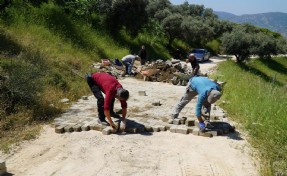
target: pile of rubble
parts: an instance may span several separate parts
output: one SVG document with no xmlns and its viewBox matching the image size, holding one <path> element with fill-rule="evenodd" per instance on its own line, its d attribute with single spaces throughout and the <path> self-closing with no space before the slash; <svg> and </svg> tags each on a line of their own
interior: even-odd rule
<svg viewBox="0 0 287 176">
<path fill-rule="evenodd" d="M 186 63 L 179 60 L 175 60 L 173 59 L 168 61 L 158 60 L 150 62 L 149 61 L 144 65 L 138 65 L 134 66 L 133 71 L 135 73 L 135 78 L 140 79 L 142 79 L 146 81 L 151 81 L 171 83 L 175 85 L 180 85 L 184 86 L 187 85 L 188 80 L 192 77 L 192 71 L 191 67 L 186 64 Z M 124 66 L 120 66 L 107 62 L 102 63 L 98 62 L 100 63 L 94 63 L 92 66 L 98 71 L 107 72 L 119 79 L 125 77 L 125 68 Z M 202 74 L 202 76 L 207 76 L 206 74 Z"/>
</svg>

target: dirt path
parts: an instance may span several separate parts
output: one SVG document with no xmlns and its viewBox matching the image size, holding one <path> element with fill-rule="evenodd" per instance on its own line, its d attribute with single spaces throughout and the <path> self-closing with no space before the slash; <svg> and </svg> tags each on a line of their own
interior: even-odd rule
<svg viewBox="0 0 287 176">
<path fill-rule="evenodd" d="M 257 161 L 251 158 L 252 152 L 243 134 L 236 133 L 225 136 L 218 136 L 211 138 L 197 136 L 190 134 L 187 135 L 169 132 L 117 135 L 118 134 L 104 135 L 100 132 L 94 131 L 89 131 L 58 134 L 54 132 L 54 128 L 49 126 L 44 126 L 43 131 L 38 139 L 22 143 L 12 154 L 4 156 L 8 172 L 17 176 L 77 176 L 81 175 L 92 176 L 111 176 L 145 175 L 170 176 L 191 176 L 196 175 L 209 176 L 254 176 L 259 175 L 257 165 Z M 129 102 L 129 117 L 139 116 L 148 119 L 167 118 L 176 102 L 179 100 L 185 88 L 181 86 L 175 86 L 166 83 L 152 82 L 146 82 L 132 78 L 127 78 L 120 81 L 124 87 L 130 91 L 131 95 Z M 96 101 L 91 95 L 88 100 L 75 103 L 70 114 L 71 118 L 75 116 L 85 116 L 96 117 Z M 192 101 L 181 113 L 182 116 L 189 116 L 194 112 L 195 101 Z M 147 96 L 138 96 L 138 90 L 146 91 Z M 154 106 L 150 105 L 155 101 L 160 101 L 162 106 Z M 205 67 L 206 64 L 201 64 L 201 68 Z M 119 106 L 118 101 L 115 106 Z M 213 60 L 209 63 L 214 64 Z"/>
</svg>

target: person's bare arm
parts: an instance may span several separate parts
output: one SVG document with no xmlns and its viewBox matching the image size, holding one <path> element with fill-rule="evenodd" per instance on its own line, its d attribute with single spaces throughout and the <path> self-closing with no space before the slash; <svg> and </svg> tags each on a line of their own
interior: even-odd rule
<svg viewBox="0 0 287 176">
<path fill-rule="evenodd" d="M 123 108 L 122 111 L 122 119 L 123 121 L 126 120 L 127 108 Z"/>
<path fill-rule="evenodd" d="M 108 121 L 111 127 L 113 127 L 115 130 L 117 127 L 112 120 L 110 114 L 110 110 L 104 110 L 104 113 L 107 118 Z"/>
</svg>

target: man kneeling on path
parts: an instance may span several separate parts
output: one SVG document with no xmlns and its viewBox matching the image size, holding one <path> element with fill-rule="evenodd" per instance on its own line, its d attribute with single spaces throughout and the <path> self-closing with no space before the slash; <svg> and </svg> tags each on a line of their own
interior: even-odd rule
<svg viewBox="0 0 287 176">
<path fill-rule="evenodd" d="M 199 124 L 200 130 L 204 131 L 205 129 L 205 124 L 201 116 L 201 111 L 203 106 L 205 107 L 207 112 L 210 113 L 211 108 L 211 104 L 215 103 L 221 96 L 220 89 L 219 85 L 205 77 L 192 77 L 189 81 L 185 93 L 176 106 L 172 115 L 172 121 L 174 118 L 178 118 L 179 114 L 184 107 L 198 94 L 198 98 L 196 106 L 196 110 L 195 114 L 199 122 Z"/>
<path fill-rule="evenodd" d="M 99 121 L 102 125 L 112 126 L 115 130 L 117 127 L 113 122 L 111 118 L 116 116 L 120 117 L 113 111 L 115 98 L 119 99 L 121 103 L 122 111 L 122 121 L 124 125 L 126 124 L 125 117 L 126 119 L 127 109 L 127 101 L 129 97 L 129 94 L 128 90 L 123 89 L 122 85 L 115 78 L 109 74 L 107 73 L 100 72 L 96 73 L 88 74 L 86 76 L 87 82 L 90 88 L 97 100 L 97 104 Z M 105 95 L 105 99 L 103 96 L 102 91 Z M 108 123 L 105 119 L 106 116 L 108 120 Z"/>
</svg>

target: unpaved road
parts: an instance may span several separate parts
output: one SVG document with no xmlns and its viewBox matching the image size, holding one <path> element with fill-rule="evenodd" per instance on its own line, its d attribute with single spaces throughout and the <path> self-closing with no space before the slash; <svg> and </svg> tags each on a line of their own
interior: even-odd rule
<svg viewBox="0 0 287 176">
<path fill-rule="evenodd" d="M 94 131 L 77 132 L 60 134 L 56 134 L 53 127 L 49 126 L 44 126 L 43 131 L 36 140 L 24 142 L 16 148 L 14 152 L 8 155 L 1 155 L 6 161 L 7 170 L 11 175 L 22 176 L 78 176 L 82 175 L 89 176 L 139 176 L 200 176 L 254 176 L 259 175 L 258 168 L 258 162 L 252 157 L 253 153 L 243 134 L 239 132 L 225 136 L 217 136 L 212 138 L 174 133 L 166 132 L 118 135 L 119 134 L 104 135 L 100 132 Z M 172 109 L 184 92 L 185 88 L 181 86 L 175 86 L 166 83 L 152 82 L 146 82 L 132 78 L 127 78 L 120 81 L 124 87 L 130 91 L 131 96 L 128 102 L 129 109 L 128 110 L 129 117 L 136 116 L 140 116 L 144 118 L 149 118 L 168 117 Z M 73 105 L 71 116 L 79 115 L 96 116 L 96 101 L 91 95 L 87 101 L 81 100 Z M 191 101 L 180 115 L 189 116 L 194 112 L 195 101 Z M 209 68 L 215 65 L 218 59 L 212 60 L 209 63 L 201 64 L 201 69 Z M 151 105 L 155 100 L 159 100 L 163 105 L 155 107 Z M 138 96 L 138 90 L 146 91 L 147 96 Z M 119 106 L 118 101 L 115 106 Z"/>
</svg>

